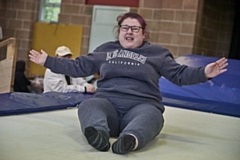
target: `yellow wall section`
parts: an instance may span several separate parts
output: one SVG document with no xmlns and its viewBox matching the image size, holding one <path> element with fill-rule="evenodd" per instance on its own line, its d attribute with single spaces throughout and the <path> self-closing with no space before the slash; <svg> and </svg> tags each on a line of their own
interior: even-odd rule
<svg viewBox="0 0 240 160">
<path fill-rule="evenodd" d="M 53 24 L 49 23 L 37 22 L 34 26 L 34 31 L 32 48 L 38 51 L 43 50 L 49 54 L 51 56 L 55 56 L 55 50 L 60 46 L 64 45 L 70 48 L 70 49 L 73 53 L 73 58 L 74 58 L 80 55 L 81 50 L 82 38 L 82 33 L 83 27 L 78 25 L 60 24 Z M 43 67 L 30 62 L 30 76 L 33 75 L 43 76 L 46 68 Z"/>
</svg>

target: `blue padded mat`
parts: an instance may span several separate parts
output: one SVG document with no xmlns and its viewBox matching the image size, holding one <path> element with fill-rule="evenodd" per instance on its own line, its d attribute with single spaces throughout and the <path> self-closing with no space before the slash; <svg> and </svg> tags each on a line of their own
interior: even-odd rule
<svg viewBox="0 0 240 160">
<path fill-rule="evenodd" d="M 61 109 L 65 109 L 71 107 L 75 107 L 85 99 L 87 99 L 93 97 L 93 94 L 71 93 L 62 93 L 52 92 L 39 94 L 27 93 L 15 92 L 11 92 L 13 93 L 8 93 L 0 94 L 0 116 L 4 116 L 18 114 L 30 113 L 55 110 Z"/>
<path fill-rule="evenodd" d="M 228 71 L 204 83 L 194 85 L 186 86 L 178 86 L 173 84 L 163 77 L 159 81 L 160 89 L 162 93 L 163 97 L 163 103 L 170 106 L 183 108 L 220 114 L 232 116 L 240 117 L 240 60 L 228 59 L 228 64 L 229 62 L 228 68 L 227 66 Z M 204 66 L 219 59 L 220 58 L 195 55 L 187 55 L 177 58 L 176 60 L 178 63 L 183 64 L 190 66 Z"/>
</svg>

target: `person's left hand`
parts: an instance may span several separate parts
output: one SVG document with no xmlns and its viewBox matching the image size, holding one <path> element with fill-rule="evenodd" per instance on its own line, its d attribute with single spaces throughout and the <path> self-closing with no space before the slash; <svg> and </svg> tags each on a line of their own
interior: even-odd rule
<svg viewBox="0 0 240 160">
<path fill-rule="evenodd" d="M 218 75 L 223 73 L 227 71 L 227 69 L 225 67 L 228 65 L 227 60 L 226 58 L 222 58 L 214 62 L 209 64 L 206 66 L 204 72 L 205 70 L 205 74 L 207 78 L 212 78 L 218 76 Z"/>
</svg>

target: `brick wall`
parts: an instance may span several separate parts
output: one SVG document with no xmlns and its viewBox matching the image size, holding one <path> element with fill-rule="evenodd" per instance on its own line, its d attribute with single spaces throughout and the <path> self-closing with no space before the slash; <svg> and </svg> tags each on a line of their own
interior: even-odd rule
<svg viewBox="0 0 240 160">
<path fill-rule="evenodd" d="M 173 54 L 176 57 L 190 53 L 218 56 L 226 56 L 228 55 L 231 39 L 232 25 L 232 21 L 234 14 L 233 6 L 234 4 L 233 0 L 226 1 L 224 0 L 139 0 L 139 8 L 131 8 L 132 12 L 140 13 L 146 20 L 148 24 L 147 28 L 149 32 L 151 42 L 168 48 Z M 22 59 L 28 61 L 28 52 L 31 48 L 33 29 L 33 24 L 38 20 L 39 6 L 40 0 L 0 0 L 0 25 L 5 27 L 3 29 L 5 38 L 10 37 L 16 37 L 18 41 L 18 59 Z M 85 0 L 62 0 L 61 8 L 61 12 L 59 16 L 59 23 L 64 23 L 82 25 L 83 27 L 83 35 L 81 55 L 87 54 L 88 48 L 93 5 L 85 5 Z M 214 17 L 218 14 L 218 18 Z"/>
<path fill-rule="evenodd" d="M 39 3 L 38 1 L 32 0 L 9 0 L 6 2 L 5 0 L 1 0 L 0 3 L 3 7 L 4 9 L 1 8 L 0 12 L 1 14 L 0 23 L 4 22 L 3 26 L 2 24 L 0 25 L 4 27 L 3 28 L 3 35 L 5 39 L 11 37 L 15 37 L 17 38 L 18 48 L 18 55 L 17 60 L 24 60 L 28 63 L 28 54 L 31 47 L 33 32 L 33 28 L 34 22 L 36 22 L 38 17 Z M 4 17 L 2 17 L 2 11 L 3 13 Z"/>
<path fill-rule="evenodd" d="M 234 6 L 235 4 L 233 0 L 226 1 L 224 0 L 218 0 L 216 4 L 216 0 L 205 0 L 204 3 L 199 10 L 199 16 L 198 20 L 197 31 L 195 35 L 194 51 L 192 52 L 198 53 L 204 55 L 220 57 L 224 56 L 228 57 L 230 46 L 232 33 L 234 13 Z"/>
<path fill-rule="evenodd" d="M 199 1 L 200 0 L 161 0 L 163 1 L 158 0 L 140 0 L 140 7 L 138 11 L 147 21 L 148 25 L 148 29 L 150 34 L 150 42 L 161 45 L 168 48 L 173 54 L 176 57 L 180 56 L 185 54 L 192 53 L 193 49 L 194 35 L 198 9 Z"/>
<path fill-rule="evenodd" d="M 161 1 L 157 0 L 140 0 L 139 8 L 131 8 L 131 12 L 136 12 L 142 15 L 146 19 L 151 42 L 156 44 L 160 44 L 170 49 L 170 50 L 174 55 L 175 57 L 180 56 L 187 53 L 192 53 L 193 48 L 194 34 L 197 14 L 198 6 L 198 0 L 177 0 L 179 1 L 171 0 L 165 0 Z M 82 55 L 87 54 L 89 42 L 90 27 L 91 23 L 91 18 L 93 6 L 91 5 L 85 5 L 84 1 L 78 2 L 80 1 L 63 0 L 61 13 L 59 16 L 59 23 L 67 23 L 83 25 L 83 32 L 84 32 L 82 48 Z"/>
<path fill-rule="evenodd" d="M 61 8 L 61 12 L 59 16 L 59 23 L 83 25 L 83 35 L 82 44 L 81 55 L 86 55 L 88 52 L 89 41 L 90 33 L 91 17 L 92 19 L 93 6 L 91 5 L 85 5 L 85 0 L 62 0 Z"/>
</svg>

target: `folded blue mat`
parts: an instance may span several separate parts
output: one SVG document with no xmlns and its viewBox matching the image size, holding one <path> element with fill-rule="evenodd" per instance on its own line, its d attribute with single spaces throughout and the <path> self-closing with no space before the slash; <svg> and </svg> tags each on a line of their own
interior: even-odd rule
<svg viewBox="0 0 240 160">
<path fill-rule="evenodd" d="M 31 113 L 35 112 L 48 111 L 60 109 L 64 109 L 72 107 L 75 107 L 84 100 L 93 97 L 93 94 L 73 93 L 63 93 L 51 92 L 39 94 L 28 93 L 16 92 L 11 92 L 13 93 L 8 93 L 0 94 L 0 116 L 3 116 L 17 114 Z"/>
<path fill-rule="evenodd" d="M 193 110 L 211 113 L 219 114 L 223 115 L 236 117 L 240 117 L 240 104 L 232 104 L 234 103 L 216 101 L 201 99 L 192 98 L 190 97 L 178 96 L 170 94 L 164 94 L 163 99 L 163 104 L 168 106 L 171 107 L 175 107 L 180 108 Z"/>
<path fill-rule="evenodd" d="M 213 113 L 217 113 L 225 115 L 240 117 L 240 60 L 228 59 L 229 66 L 227 67 L 228 71 L 204 83 L 194 85 L 186 86 L 178 86 L 172 83 L 163 77 L 159 81 L 160 89 L 162 93 L 163 97 L 163 103 L 175 107 L 184 108 Z M 185 55 L 187 56 L 182 56 L 176 59 L 177 63 L 184 64 L 190 66 L 196 67 L 201 66 L 205 66 L 209 63 L 214 62 L 220 58 L 214 57 L 210 57 L 198 55 Z"/>
</svg>

